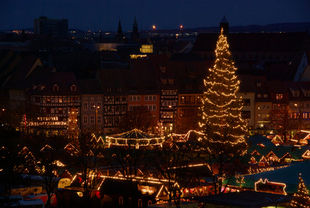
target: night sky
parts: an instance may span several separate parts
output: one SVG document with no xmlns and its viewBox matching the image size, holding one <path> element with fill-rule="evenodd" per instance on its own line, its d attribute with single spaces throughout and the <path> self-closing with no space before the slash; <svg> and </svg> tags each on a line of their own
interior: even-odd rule
<svg viewBox="0 0 310 208">
<path fill-rule="evenodd" d="M 0 9 L 0 29 L 4 30 L 18 28 L 33 28 L 33 19 L 43 15 L 52 18 L 65 18 L 69 19 L 69 28 L 75 28 L 97 30 L 116 30 L 118 20 L 121 19 L 124 31 L 131 29 L 134 17 L 135 15 L 138 21 L 139 29 L 150 29 L 152 24 L 156 24 L 159 29 L 170 29 L 175 28 L 181 23 L 187 28 L 217 26 L 221 19 L 225 15 L 232 26 L 256 24 L 262 25 L 274 23 L 293 22 L 310 22 L 310 0 L 217 0 L 133 0 L 1 0 Z"/>
</svg>

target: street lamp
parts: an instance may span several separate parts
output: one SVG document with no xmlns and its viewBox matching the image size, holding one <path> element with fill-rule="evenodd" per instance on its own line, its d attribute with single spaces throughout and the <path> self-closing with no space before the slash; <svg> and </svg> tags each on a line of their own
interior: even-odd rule
<svg viewBox="0 0 310 208">
<path fill-rule="evenodd" d="M 93 105 L 93 108 L 95 108 L 95 133 L 97 133 L 97 117 L 98 111 L 100 108 L 101 107 L 97 105 Z"/>
<path fill-rule="evenodd" d="M 302 123 L 303 116 L 300 110 L 300 108 L 301 106 L 297 104 L 299 103 L 294 103 L 294 107 L 297 109 L 295 109 L 297 113 L 297 120 L 298 118 L 297 127 L 297 131 L 300 130 L 300 125 L 301 127 Z"/>
<path fill-rule="evenodd" d="M 172 123 L 170 127 L 169 126 L 171 133 L 173 129 L 174 130 L 175 125 L 174 124 L 174 110 L 172 105 L 170 105 L 168 106 L 171 111 L 172 109 Z"/>
</svg>

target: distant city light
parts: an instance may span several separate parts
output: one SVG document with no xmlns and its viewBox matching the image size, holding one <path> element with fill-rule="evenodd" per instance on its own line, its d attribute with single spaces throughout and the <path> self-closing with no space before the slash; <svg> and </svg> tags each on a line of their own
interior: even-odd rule
<svg viewBox="0 0 310 208">
<path fill-rule="evenodd" d="M 179 27 L 180 30 L 183 30 L 184 28 L 185 27 L 181 24 Z"/>
<path fill-rule="evenodd" d="M 155 30 L 157 29 L 156 25 L 152 25 L 152 29 Z"/>
</svg>

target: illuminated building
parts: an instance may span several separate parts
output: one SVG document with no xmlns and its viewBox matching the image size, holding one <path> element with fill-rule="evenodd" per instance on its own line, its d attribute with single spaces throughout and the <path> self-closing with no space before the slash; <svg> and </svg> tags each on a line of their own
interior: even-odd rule
<svg viewBox="0 0 310 208">
<path fill-rule="evenodd" d="M 80 96 L 74 74 L 69 72 L 51 72 L 40 76 L 40 77 L 32 86 L 32 88 L 29 94 L 30 100 L 29 110 L 26 112 L 25 119 L 26 117 L 25 123 L 26 131 L 36 133 L 40 132 L 49 135 L 63 135 L 76 137 L 79 133 L 80 101 Z"/>
<path fill-rule="evenodd" d="M 149 44 L 143 44 L 142 46 L 141 44 L 140 51 L 142 53 L 153 53 L 153 45 Z"/>
<path fill-rule="evenodd" d="M 173 131 L 175 126 L 177 106 L 178 100 L 178 91 L 175 89 L 163 89 L 161 90 L 160 101 L 160 122 L 162 122 L 164 126 L 165 130 L 169 131 L 169 132 Z"/>
<path fill-rule="evenodd" d="M 130 93 L 129 91 L 128 100 L 128 111 L 130 111 L 134 110 L 135 107 L 145 107 L 151 113 L 153 118 L 157 121 L 159 120 L 159 110 L 160 106 L 159 104 L 160 100 L 160 96 L 159 93 L 149 92 L 142 92 L 142 91 L 139 93 Z"/>
<path fill-rule="evenodd" d="M 167 132 L 172 132 L 175 128 L 176 115 L 177 111 L 178 97 L 178 89 L 176 83 L 176 78 L 174 73 L 173 73 L 176 68 L 169 68 L 167 67 L 167 63 L 162 63 L 159 67 L 160 91 L 160 118 L 159 116 L 160 121 Z"/>
<path fill-rule="evenodd" d="M 130 58 L 133 59 L 140 59 L 147 58 L 147 55 L 145 54 L 130 54 Z"/>
<path fill-rule="evenodd" d="M 194 91 L 190 92 L 188 90 L 186 91 L 179 92 L 178 97 L 178 102 L 177 113 L 176 124 L 177 132 L 180 133 L 184 133 L 191 129 L 197 129 L 198 127 L 199 110 L 198 109 L 201 103 L 200 102 L 200 97 L 203 96 L 199 93 Z"/>
<path fill-rule="evenodd" d="M 103 116 L 103 111 L 104 107 L 103 105 L 104 97 L 103 92 L 100 85 L 97 80 L 93 79 L 94 80 L 79 80 L 79 85 L 81 93 L 81 131 L 84 133 L 101 133 L 104 131 Z"/>
<path fill-rule="evenodd" d="M 120 120 L 123 118 L 127 111 L 127 96 L 125 95 L 120 94 L 116 93 L 110 93 L 106 94 L 105 92 L 104 96 L 103 109 L 104 120 L 103 123 L 105 132 L 110 133 L 116 130 L 119 126 Z"/>
</svg>

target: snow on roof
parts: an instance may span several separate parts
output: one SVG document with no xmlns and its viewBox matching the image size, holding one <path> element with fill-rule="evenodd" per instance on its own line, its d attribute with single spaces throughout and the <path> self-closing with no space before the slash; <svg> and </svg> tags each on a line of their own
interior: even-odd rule
<svg viewBox="0 0 310 208">
<path fill-rule="evenodd" d="M 256 174 L 245 176 L 245 180 L 250 181 L 254 187 L 254 183 L 260 179 L 267 179 L 272 182 L 279 182 L 284 183 L 287 185 L 286 190 L 286 192 L 291 193 L 295 192 L 297 191 L 298 183 L 298 177 L 299 173 L 302 173 L 305 183 L 308 188 L 310 188 L 310 161 L 304 161 L 306 162 L 302 162 L 294 163 L 287 167 L 271 171 L 264 172 Z"/>
</svg>

